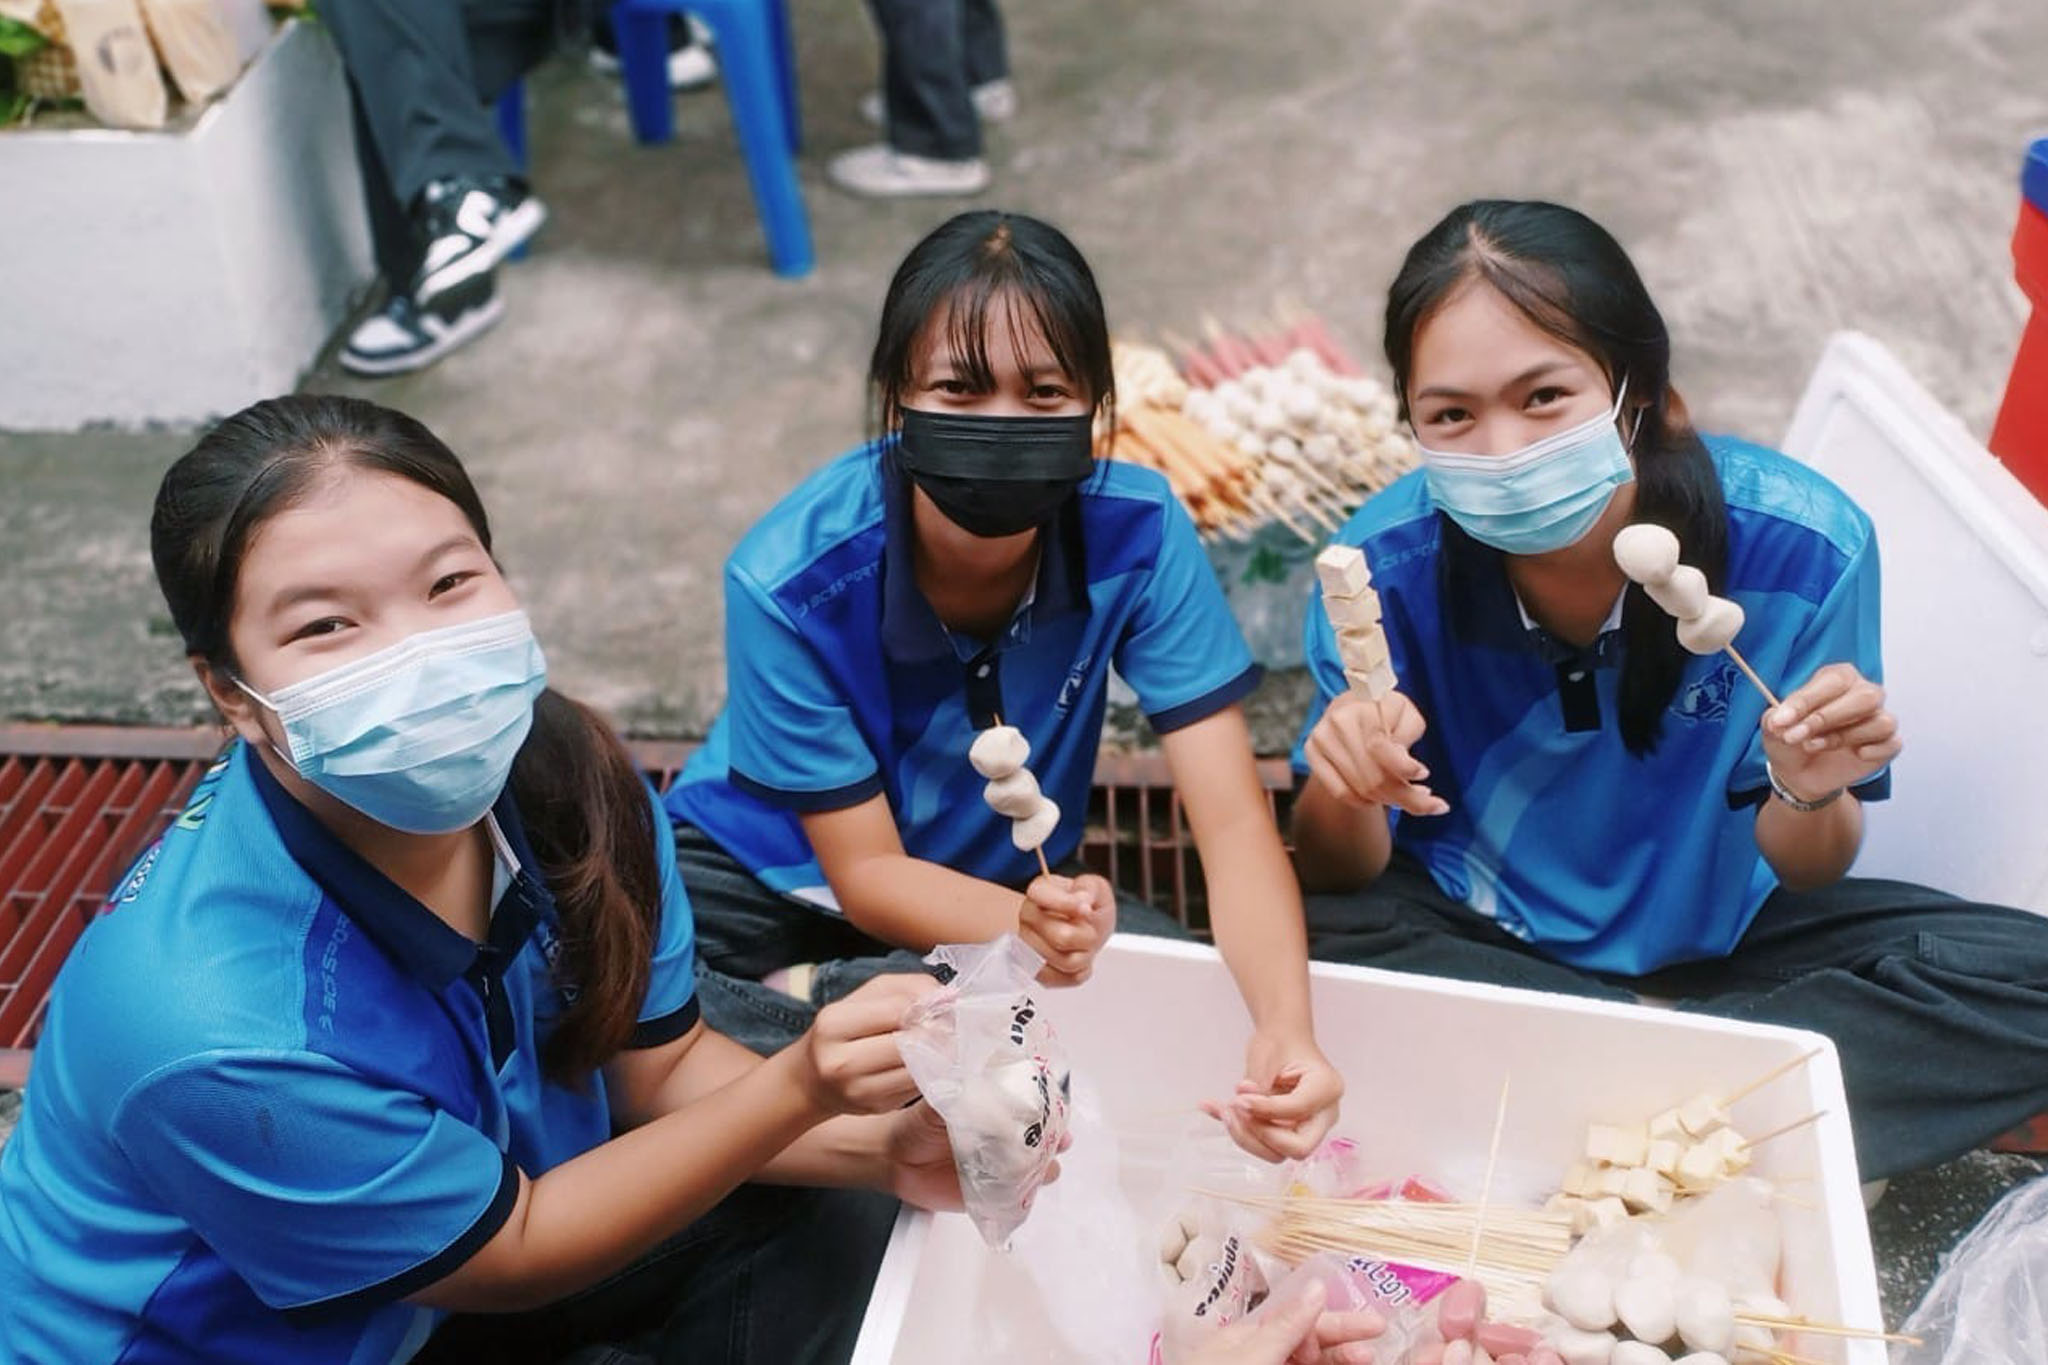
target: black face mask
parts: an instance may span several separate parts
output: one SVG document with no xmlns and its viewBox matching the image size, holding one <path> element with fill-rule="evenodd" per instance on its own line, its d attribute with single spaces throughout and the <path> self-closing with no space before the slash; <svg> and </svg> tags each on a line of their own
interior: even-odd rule
<svg viewBox="0 0 2048 1365">
<path fill-rule="evenodd" d="M 903 409 L 899 458 L 913 482 L 927 494 L 945 517 L 973 535 L 992 538 L 1018 534 L 1050 521 L 1094 469 L 1092 417 L 996 417 Z"/>
</svg>

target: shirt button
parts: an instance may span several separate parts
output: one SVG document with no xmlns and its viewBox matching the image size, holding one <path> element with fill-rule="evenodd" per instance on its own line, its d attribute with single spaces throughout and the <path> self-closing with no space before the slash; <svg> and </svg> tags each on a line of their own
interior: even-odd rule
<svg viewBox="0 0 2048 1365">
<path fill-rule="evenodd" d="M 988 664 L 981 664 L 976 671 L 976 676 L 980 678 L 985 678 L 989 675 L 990 667 Z"/>
<path fill-rule="evenodd" d="M 1568 680 L 1575 683 L 1583 681 L 1586 675 L 1583 670 L 1575 671 L 1568 675 Z"/>
</svg>

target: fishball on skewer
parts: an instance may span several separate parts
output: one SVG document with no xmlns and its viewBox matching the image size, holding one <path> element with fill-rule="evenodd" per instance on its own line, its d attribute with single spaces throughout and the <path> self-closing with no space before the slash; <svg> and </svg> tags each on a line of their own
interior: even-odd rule
<svg viewBox="0 0 2048 1365">
<path fill-rule="evenodd" d="M 1015 820 L 1012 827 L 1012 839 L 1015 847 L 1024 852 L 1033 852 L 1039 849 L 1057 826 L 1060 816 L 1060 809 L 1056 802 L 1041 796 L 1039 806 L 1027 817 Z"/>
<path fill-rule="evenodd" d="M 1676 535 L 1663 526 L 1652 523 L 1637 523 L 1625 527 L 1616 535 L 1613 551 L 1617 564 L 1630 579 L 1646 585 L 1665 581 L 1679 566 L 1681 549 Z"/>
<path fill-rule="evenodd" d="M 1739 633 L 1744 623 L 1745 615 L 1740 605 L 1726 598 L 1709 597 L 1701 614 L 1691 619 L 1680 620 L 1677 627 L 1677 636 L 1682 646 L 1694 654 L 1704 655 L 1716 653 L 1729 646 Z"/>
<path fill-rule="evenodd" d="M 1012 820 L 1028 819 L 1037 811 L 1043 798 L 1038 782 L 1029 769 L 1021 767 L 1007 776 L 989 781 L 984 790 L 985 801 L 996 813 Z"/>
<path fill-rule="evenodd" d="M 1031 748 L 1023 733 L 1014 726 L 998 725 L 980 731 L 969 749 L 969 760 L 976 772 L 985 778 L 995 780 L 1007 777 L 1021 769 L 1030 756 Z"/>
</svg>

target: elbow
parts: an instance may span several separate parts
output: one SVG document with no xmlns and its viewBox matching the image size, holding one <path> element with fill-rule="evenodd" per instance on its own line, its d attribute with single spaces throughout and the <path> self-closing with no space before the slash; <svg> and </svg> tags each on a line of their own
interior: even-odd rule
<svg viewBox="0 0 2048 1365">
<path fill-rule="evenodd" d="M 1360 842 L 1338 847 L 1312 829 L 1297 827 L 1291 857 L 1296 878 L 1303 892 L 1310 894 L 1340 894 L 1361 890 L 1379 877 L 1389 861 L 1391 849 L 1373 849 Z"/>
</svg>

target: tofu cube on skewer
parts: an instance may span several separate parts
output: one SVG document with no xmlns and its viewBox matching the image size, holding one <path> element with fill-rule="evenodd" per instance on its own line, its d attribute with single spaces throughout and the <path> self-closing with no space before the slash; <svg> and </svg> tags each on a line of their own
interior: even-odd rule
<svg viewBox="0 0 2048 1365">
<path fill-rule="evenodd" d="M 1594 1124 L 1588 1128 L 1585 1151 L 1590 1160 L 1616 1166 L 1630 1167 L 1642 1165 L 1647 1153 L 1648 1137 L 1645 1129 L 1612 1125 Z"/>
<path fill-rule="evenodd" d="M 1320 552 L 1315 561 L 1316 571 L 1326 597 L 1354 597 L 1368 590 L 1371 582 L 1371 574 L 1362 551 L 1353 546 L 1333 545 Z"/>
</svg>

